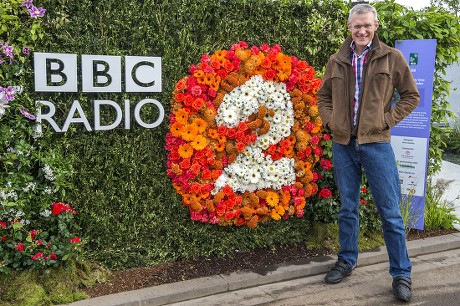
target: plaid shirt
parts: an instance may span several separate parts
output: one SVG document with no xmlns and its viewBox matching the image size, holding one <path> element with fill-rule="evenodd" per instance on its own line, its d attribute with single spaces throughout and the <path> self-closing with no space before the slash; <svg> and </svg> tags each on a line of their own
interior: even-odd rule
<svg viewBox="0 0 460 306">
<path fill-rule="evenodd" d="M 351 50 L 351 62 L 353 69 L 355 77 L 355 88 L 354 103 L 353 122 L 356 127 L 357 120 L 357 116 L 362 88 L 361 87 L 363 68 L 366 62 L 367 54 L 371 50 L 372 46 L 372 40 L 366 47 L 361 55 L 355 54 L 355 44 L 353 41 L 350 46 Z"/>
</svg>

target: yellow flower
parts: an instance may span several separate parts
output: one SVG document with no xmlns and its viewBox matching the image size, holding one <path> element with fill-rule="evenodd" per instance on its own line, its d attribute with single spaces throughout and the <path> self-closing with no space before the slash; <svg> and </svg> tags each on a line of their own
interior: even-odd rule
<svg viewBox="0 0 460 306">
<path fill-rule="evenodd" d="M 201 135 L 197 135 L 194 139 L 190 144 L 191 144 L 192 148 L 199 151 L 199 150 L 203 150 L 207 145 L 207 139 Z"/>
<path fill-rule="evenodd" d="M 308 114 L 313 117 L 316 117 L 318 114 L 318 106 L 316 105 L 312 105 L 314 106 L 310 106 L 310 108 L 308 110 Z"/>
<path fill-rule="evenodd" d="M 269 206 L 273 207 L 277 205 L 279 202 L 279 195 L 275 192 L 269 191 L 268 193 L 267 191 L 267 195 L 266 199 L 265 199 Z"/>
<path fill-rule="evenodd" d="M 280 220 L 281 218 L 281 216 L 274 210 L 272 210 L 271 213 L 271 218 L 275 220 Z"/>
</svg>

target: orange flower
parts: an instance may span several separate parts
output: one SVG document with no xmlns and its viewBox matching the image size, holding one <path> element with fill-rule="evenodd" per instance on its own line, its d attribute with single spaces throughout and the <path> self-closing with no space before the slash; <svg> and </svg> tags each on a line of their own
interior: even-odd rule
<svg viewBox="0 0 460 306">
<path fill-rule="evenodd" d="M 215 207 L 212 200 L 206 200 L 205 205 L 206 203 L 206 207 L 209 212 L 213 212 L 215 211 Z"/>
<path fill-rule="evenodd" d="M 215 56 L 217 58 L 224 58 L 227 54 L 227 50 L 219 50 L 215 52 L 213 56 Z"/>
<path fill-rule="evenodd" d="M 185 159 L 188 158 L 190 158 L 193 154 L 193 147 L 188 144 L 183 144 L 179 146 L 178 152 L 181 157 Z"/>
<path fill-rule="evenodd" d="M 205 102 L 202 98 L 197 98 L 193 101 L 192 106 L 195 110 L 198 110 L 204 106 Z"/>
<path fill-rule="evenodd" d="M 247 224 L 248 227 L 251 228 L 256 228 L 259 220 L 259 217 L 255 215 L 251 219 Z"/>
<path fill-rule="evenodd" d="M 203 171 L 201 175 L 202 179 L 206 180 L 210 180 L 212 176 L 212 174 L 211 170 L 207 169 L 203 170 Z"/>
<path fill-rule="evenodd" d="M 213 129 L 209 129 L 208 132 L 208 136 L 213 139 L 217 139 L 219 135 L 218 136 L 217 130 Z"/>
<path fill-rule="evenodd" d="M 199 151 L 199 150 L 203 150 L 207 145 L 207 139 L 201 135 L 197 135 L 191 143 L 190 143 L 192 148 Z"/>
<path fill-rule="evenodd" d="M 175 117 L 176 121 L 177 122 L 182 124 L 186 124 L 189 117 L 189 114 L 187 110 L 183 108 L 180 108 L 176 113 Z"/>
<path fill-rule="evenodd" d="M 247 59 L 251 56 L 251 50 L 240 48 L 235 51 L 235 55 L 241 60 L 243 61 Z"/>
<path fill-rule="evenodd" d="M 207 126 L 206 121 L 200 118 L 197 118 L 193 120 L 192 125 L 196 126 L 198 130 L 198 133 L 203 133 L 206 129 Z"/>
<path fill-rule="evenodd" d="M 204 73 L 202 70 L 198 70 L 194 72 L 193 76 L 197 78 L 204 77 L 205 74 Z"/>
<path fill-rule="evenodd" d="M 278 214 L 276 210 L 272 210 L 271 213 L 271 218 L 278 221 L 279 220 L 281 219 L 281 216 Z"/>
<path fill-rule="evenodd" d="M 184 90 L 187 86 L 187 81 L 188 77 L 184 77 L 184 78 L 180 80 L 176 83 L 175 88 L 176 90 L 180 91 Z"/>
<path fill-rule="evenodd" d="M 170 129 L 172 136 L 177 137 L 181 137 L 183 126 L 183 125 L 178 122 L 175 122 L 175 123 L 171 125 L 171 129 Z"/>
<path fill-rule="evenodd" d="M 183 140 L 189 141 L 193 140 L 197 135 L 198 133 L 198 129 L 196 126 L 188 124 L 187 126 L 186 124 L 182 130 L 181 136 Z"/>
<path fill-rule="evenodd" d="M 224 142 L 218 142 L 220 143 L 216 143 L 214 146 L 216 151 L 218 152 L 222 152 L 224 151 L 226 146 Z"/>
<path fill-rule="evenodd" d="M 171 169 L 173 173 L 177 175 L 181 175 L 183 171 L 181 170 L 179 165 L 178 164 L 174 164 L 174 162 L 171 166 Z"/>
<path fill-rule="evenodd" d="M 313 117 L 316 117 L 318 114 L 318 106 L 316 105 L 312 105 L 308 110 L 308 114 Z"/>
</svg>

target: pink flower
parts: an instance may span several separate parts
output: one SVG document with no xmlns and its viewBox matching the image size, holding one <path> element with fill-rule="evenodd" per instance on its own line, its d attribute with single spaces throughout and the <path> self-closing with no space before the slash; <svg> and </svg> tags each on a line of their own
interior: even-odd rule
<svg viewBox="0 0 460 306">
<path fill-rule="evenodd" d="M 258 53 L 259 55 L 260 51 L 258 47 L 257 46 L 253 46 L 251 49 L 252 53 L 257 55 Z"/>
<path fill-rule="evenodd" d="M 295 213 L 296 217 L 300 217 L 299 218 L 304 216 L 305 211 L 303 209 L 301 210 L 297 210 Z"/>
<path fill-rule="evenodd" d="M 196 85 L 191 88 L 191 92 L 193 96 L 198 96 L 202 94 L 202 90 L 201 87 L 202 86 Z"/>
<path fill-rule="evenodd" d="M 266 53 L 268 53 L 270 49 L 269 45 L 267 44 L 263 44 L 260 46 L 260 50 L 261 50 Z"/>
<path fill-rule="evenodd" d="M 211 58 L 209 55 L 210 54 L 204 54 L 201 56 L 201 60 L 199 61 L 204 62 L 210 62 Z"/>
</svg>

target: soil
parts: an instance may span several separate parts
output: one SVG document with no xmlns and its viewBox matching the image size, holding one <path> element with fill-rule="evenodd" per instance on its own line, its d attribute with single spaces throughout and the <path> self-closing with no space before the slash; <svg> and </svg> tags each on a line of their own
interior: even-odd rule
<svg viewBox="0 0 460 306">
<path fill-rule="evenodd" d="M 327 249 L 323 249 L 307 250 L 305 244 L 296 244 L 294 245 L 279 245 L 272 249 L 256 249 L 250 252 L 235 252 L 229 256 L 221 258 L 204 258 L 192 260 L 185 260 L 156 265 L 151 267 L 145 267 L 119 271 L 113 271 L 108 281 L 104 283 L 99 283 L 86 290 L 87 294 L 91 297 L 95 297 L 133 290 L 197 278 L 234 272 L 244 270 L 267 267 L 272 265 L 296 261 L 321 256 L 330 255 L 331 251 Z M 412 230 L 408 235 L 407 240 L 423 239 L 430 237 L 448 234 L 457 231 L 440 229 L 441 230 L 426 231 Z"/>
</svg>

